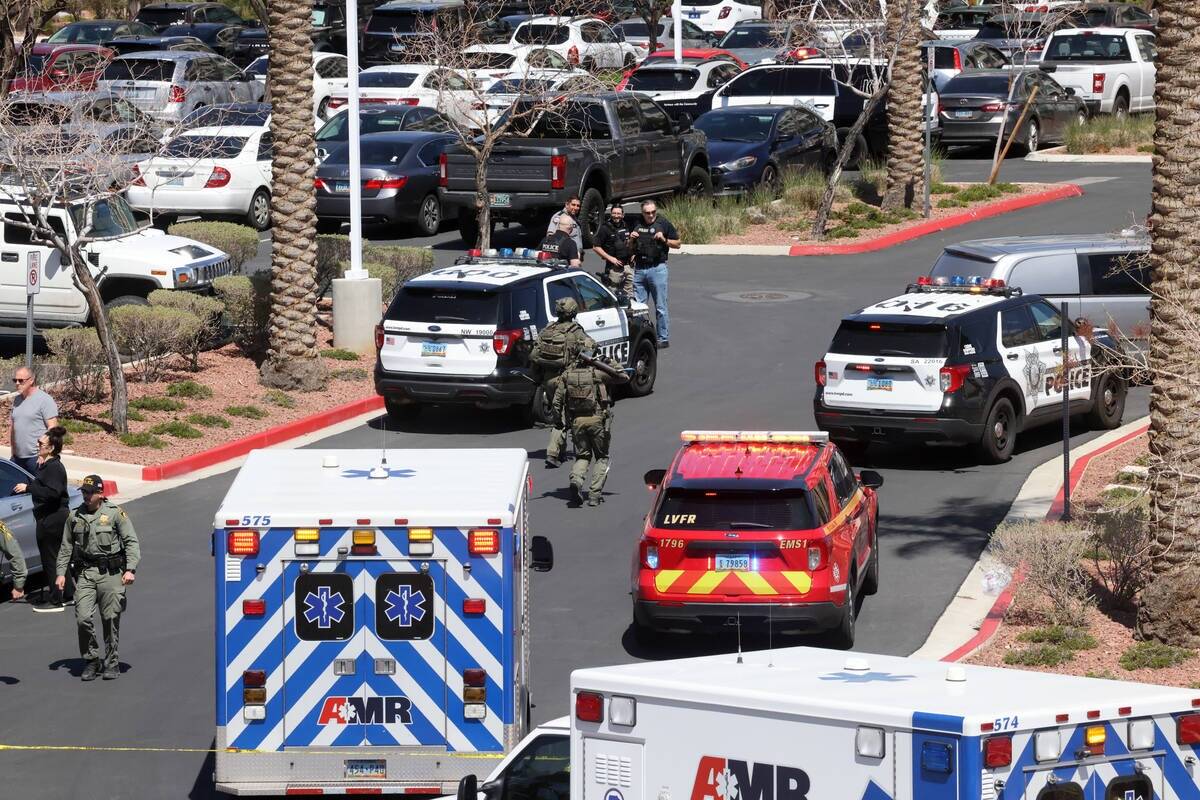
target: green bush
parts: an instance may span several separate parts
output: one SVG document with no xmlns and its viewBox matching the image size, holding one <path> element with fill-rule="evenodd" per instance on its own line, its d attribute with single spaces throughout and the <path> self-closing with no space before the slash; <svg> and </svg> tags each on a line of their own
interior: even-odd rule
<svg viewBox="0 0 1200 800">
<path fill-rule="evenodd" d="M 1069 648 L 1055 644 L 1039 644 L 1027 648 L 1011 651 L 1004 656 L 1004 663 L 1011 665 L 1034 666 L 1055 666 L 1071 660 L 1074 652 Z"/>
<path fill-rule="evenodd" d="M 322 351 L 321 355 L 326 358 L 344 361 L 358 361 L 358 354 L 342 348 L 330 348 Z"/>
<path fill-rule="evenodd" d="M 434 267 L 432 250 L 425 248 L 388 246 L 365 244 L 363 250 L 364 269 L 371 264 L 378 265 L 376 273 L 370 277 L 380 277 L 384 282 L 383 302 L 390 302 L 397 288 L 411 278 L 429 271 Z M 350 257 L 350 241 L 348 236 L 337 234 L 322 234 L 317 236 L 317 282 L 319 287 L 325 287 L 333 279 L 341 276 Z M 378 267 L 390 267 L 390 270 L 379 270 Z"/>
<path fill-rule="evenodd" d="M 1168 645 L 1153 641 L 1143 641 L 1135 644 L 1126 650 L 1119 659 L 1120 666 L 1129 672 L 1138 669 L 1162 669 L 1182 663 L 1195 655 L 1194 651 L 1190 649 Z"/>
<path fill-rule="evenodd" d="M 165 290 L 153 290 L 147 298 L 152 306 L 180 309 L 194 314 L 202 323 L 191 337 L 180 337 L 181 354 L 190 360 L 191 369 L 196 372 L 199 368 L 199 354 L 206 347 L 210 346 L 218 339 L 222 316 L 225 309 L 224 303 L 212 297 L 184 292 Z"/>
<path fill-rule="evenodd" d="M 143 422 L 145 419 L 144 415 L 134 408 L 131 402 L 126 409 L 126 417 L 127 421 Z M 102 411 L 99 416 L 104 419 L 111 419 L 111 411 Z"/>
<path fill-rule="evenodd" d="M 1001 190 L 996 187 L 985 184 L 976 184 L 960 190 L 957 196 L 959 200 L 966 202 L 974 202 L 993 199 L 998 197 L 1002 194 Z"/>
<path fill-rule="evenodd" d="M 282 390 L 276 389 L 272 389 L 263 395 L 263 400 L 268 403 L 283 408 L 294 408 L 296 404 L 294 398 Z"/>
<path fill-rule="evenodd" d="M 167 443 L 160 438 L 148 432 L 142 432 L 132 433 L 119 434 L 118 440 L 126 446 L 140 448 L 146 447 L 156 449 L 163 449 Z"/>
<path fill-rule="evenodd" d="M 1094 636 L 1084 630 L 1070 626 L 1052 625 L 1023 632 L 1018 637 L 1018 641 L 1037 644 L 1052 644 L 1071 650 L 1084 650 L 1097 648 L 1098 643 Z"/>
<path fill-rule="evenodd" d="M 87 433 L 98 432 L 104 429 L 100 425 L 84 420 L 65 418 L 59 418 L 59 424 L 71 433 Z"/>
<path fill-rule="evenodd" d="M 150 433 L 161 435 L 169 435 L 176 438 L 189 439 L 203 438 L 203 433 L 196 428 L 184 422 L 177 420 L 161 423 L 150 428 Z"/>
<path fill-rule="evenodd" d="M 352 367 L 350 368 L 345 368 L 332 371 L 329 376 L 331 380 L 338 380 L 351 381 L 366 380 L 369 376 L 367 370 L 360 367 Z"/>
<path fill-rule="evenodd" d="M 64 382 L 55 390 L 60 399 L 80 403 L 98 402 L 106 396 L 107 379 L 108 375 L 107 359 L 94 328 L 45 329 L 43 335 L 52 357 L 65 371 Z"/>
<path fill-rule="evenodd" d="M 225 417 L 215 414 L 195 413 L 188 416 L 185 420 L 189 423 L 205 427 L 228 428 L 232 425 Z"/>
<path fill-rule="evenodd" d="M 1150 147 L 1152 152 L 1152 144 L 1155 122 L 1154 114 L 1148 115 L 1128 115 L 1122 119 L 1111 115 L 1098 115 L 1081 124 L 1075 121 L 1069 124 L 1065 133 L 1065 143 L 1067 152 L 1073 154 L 1106 153 L 1114 149 Z"/>
<path fill-rule="evenodd" d="M 147 411 L 178 411 L 183 409 L 185 405 L 182 401 L 171 398 L 159 396 L 148 396 L 129 401 L 129 408 Z"/>
<path fill-rule="evenodd" d="M 1133 488 L 1121 487 L 1114 487 L 1114 488 L 1106 490 L 1101 493 L 1101 497 L 1105 506 L 1111 508 L 1119 507 L 1132 504 L 1146 493 L 1142 490 Z"/>
<path fill-rule="evenodd" d="M 162 357 L 172 353 L 186 352 L 190 342 L 198 335 L 203 326 L 201 319 L 191 312 L 175 308 L 152 306 L 129 305 L 115 308 L 109 312 L 109 319 L 114 338 L 120 351 L 130 354 L 137 362 L 135 368 L 145 382 L 157 379 L 164 365 Z"/>
<path fill-rule="evenodd" d="M 663 213 L 668 216 L 679 232 L 683 241 L 698 244 L 709 243 L 724 236 L 742 233 L 745 223 L 742 213 L 743 205 L 737 198 L 725 197 L 714 199 L 703 197 L 678 197 L 664 202 Z"/>
<path fill-rule="evenodd" d="M 252 405 L 235 405 L 224 408 L 224 410 L 227 415 L 253 419 L 261 419 L 267 417 L 268 413 L 259 407 Z"/>
<path fill-rule="evenodd" d="M 226 276 L 214 280 L 213 286 L 225 309 L 225 320 L 234 343 L 246 354 L 255 355 L 265 348 L 270 309 L 270 277 L 257 274 L 253 278 L 245 276 Z"/>
<path fill-rule="evenodd" d="M 942 199 L 937 202 L 937 207 L 939 208 L 964 207 L 968 204 L 956 196 Z"/>
<path fill-rule="evenodd" d="M 848 238 L 854 238 L 858 236 L 859 232 L 855 227 L 843 226 L 835 227 L 827 232 L 826 236 L 831 239 Z"/>
<path fill-rule="evenodd" d="M 259 245 L 258 232 L 247 226 L 229 222 L 205 221 L 175 223 L 168 228 L 168 234 L 192 239 L 220 250 L 228 254 L 235 272 L 240 272 L 244 264 L 257 256 Z"/>
<path fill-rule="evenodd" d="M 185 380 L 172 383 L 167 389 L 166 394 L 171 397 L 180 397 L 194 399 L 207 399 L 213 397 L 213 392 L 211 388 L 191 380 Z"/>
<path fill-rule="evenodd" d="M 826 177 L 818 170 L 805 169 L 785 171 L 783 175 L 783 187 L 782 196 L 788 207 L 795 212 L 816 212 L 826 187 Z M 851 194 L 847 186 L 840 184 L 835 188 L 835 202 L 844 202 L 850 199 Z"/>
<path fill-rule="evenodd" d="M 951 194 L 951 195 L 955 194 L 959 191 L 958 187 L 951 184 L 940 182 L 933 182 L 930 186 L 930 192 L 932 195 Z"/>
</svg>

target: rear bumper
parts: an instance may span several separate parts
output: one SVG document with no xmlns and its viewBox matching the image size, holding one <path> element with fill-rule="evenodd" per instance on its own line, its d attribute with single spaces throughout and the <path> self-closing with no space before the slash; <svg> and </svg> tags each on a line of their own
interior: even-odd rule
<svg viewBox="0 0 1200 800">
<path fill-rule="evenodd" d="M 561 209 L 568 195 L 572 193 L 563 189 L 550 192 L 510 192 L 510 206 L 492 206 L 490 215 L 493 220 L 499 221 L 514 220 L 537 212 Z M 477 196 L 474 191 L 454 191 L 438 189 L 444 207 L 475 208 Z"/>
<path fill-rule="evenodd" d="M 428 376 L 411 373 L 396 373 L 384 371 L 377 362 L 374 373 L 376 394 L 392 400 L 427 403 L 473 405 L 522 405 L 531 403 L 537 384 L 520 371 L 512 369 L 498 369 L 490 375 L 480 378 L 451 378 L 440 376 Z"/>
<path fill-rule="evenodd" d="M 416 209 L 409 209 L 400 203 L 394 191 L 390 191 L 388 197 L 362 198 L 362 215 L 364 222 L 373 222 L 396 223 L 410 221 L 416 217 Z M 348 196 L 326 196 L 317 194 L 316 213 L 319 219 L 346 221 L 350 219 L 350 205 Z"/>
<path fill-rule="evenodd" d="M 853 410 L 848 411 L 827 409 L 818 398 L 814 403 L 814 415 L 819 429 L 828 432 L 832 439 L 857 442 L 918 441 L 966 444 L 981 441 L 985 422 L 974 414 L 958 417 L 884 413 L 871 413 Z"/>
<path fill-rule="evenodd" d="M 956 144 L 994 142 L 1001 128 L 1001 124 L 995 121 L 979 122 L 957 122 L 950 120 L 942 119 L 940 138 L 943 143 Z M 1010 121 L 1006 133 L 1012 131 L 1012 121 Z"/>
<path fill-rule="evenodd" d="M 218 190 L 206 189 L 159 188 L 152 191 L 149 187 L 131 187 L 126 190 L 126 200 L 133 209 L 144 212 L 167 213 L 181 212 L 203 214 L 244 214 L 248 209 L 253 192 L 249 190 L 235 190 L 222 192 Z"/>
<path fill-rule="evenodd" d="M 830 602 L 792 603 L 710 603 L 663 604 L 659 601 L 637 599 L 634 604 L 635 619 L 642 625 L 658 629 L 679 628 L 691 630 L 700 630 L 739 625 L 750 628 L 768 628 L 812 632 L 824 631 L 835 627 L 840 623 L 844 613 L 843 607 Z"/>
</svg>

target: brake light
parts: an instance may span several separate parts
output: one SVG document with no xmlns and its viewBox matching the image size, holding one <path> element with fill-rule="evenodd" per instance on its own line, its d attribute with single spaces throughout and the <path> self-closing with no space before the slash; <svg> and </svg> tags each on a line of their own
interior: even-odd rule
<svg viewBox="0 0 1200 800">
<path fill-rule="evenodd" d="M 173 103 L 183 103 L 186 99 L 186 92 L 183 86 L 176 85 L 171 85 L 169 89 L 168 102 Z"/>
<path fill-rule="evenodd" d="M 970 374 L 971 368 L 971 364 L 962 364 L 942 367 L 939 371 L 939 384 L 940 390 L 944 393 L 953 393 L 964 386 L 965 378 Z"/>
<path fill-rule="evenodd" d="M 243 672 L 243 685 L 246 687 L 261 687 L 265 686 L 266 676 L 265 670 L 247 670 Z"/>
<path fill-rule="evenodd" d="M 398 189 L 403 188 L 407 181 L 407 176 L 402 176 L 397 178 L 381 179 L 370 179 L 363 182 L 363 189 L 367 190 Z"/>
<path fill-rule="evenodd" d="M 516 343 L 522 338 L 523 334 L 522 329 L 511 329 L 507 330 L 497 330 L 493 336 L 493 349 L 496 354 L 501 356 L 510 354 L 514 350 Z"/>
<path fill-rule="evenodd" d="M 718 19 L 726 19 L 732 11 L 732 7 L 728 6 L 723 6 L 720 11 L 718 15 Z"/>
<path fill-rule="evenodd" d="M 401 98 L 392 101 L 382 100 L 382 102 L 390 102 L 397 104 L 411 106 L 415 106 L 419 105 L 419 98 Z"/>
<path fill-rule="evenodd" d="M 941 115 L 945 113 L 944 103 L 939 100 L 937 107 L 937 114 Z"/>
<path fill-rule="evenodd" d="M 242 610 L 244 616 L 255 617 L 260 617 L 265 615 L 265 600 L 261 599 L 248 599 L 242 601 Z"/>
<path fill-rule="evenodd" d="M 1003 111 L 1005 107 L 1005 103 L 1001 102 L 989 103 L 985 104 L 980 107 L 980 111 L 995 113 Z"/>
<path fill-rule="evenodd" d="M 580 61 L 579 56 L 579 51 L 577 47 L 573 45 L 568 49 L 567 58 L 568 62 L 574 65 L 579 65 Z"/>
<path fill-rule="evenodd" d="M 471 555 L 493 555 L 499 552 L 500 546 L 500 535 L 498 530 L 492 529 L 473 529 L 469 531 L 468 550 Z"/>
<path fill-rule="evenodd" d="M 328 100 L 327 108 L 332 109 L 340 108 L 348 103 L 348 98 L 332 97 Z"/>
<path fill-rule="evenodd" d="M 448 159 L 446 153 L 439 154 L 439 186 L 444 188 L 448 187 Z"/>
<path fill-rule="evenodd" d="M 135 164 L 132 169 L 133 178 L 130 185 L 137 186 L 145 186 L 144 176 L 141 173 L 139 167 Z"/>
<path fill-rule="evenodd" d="M 993 736 L 984 740 L 984 762 L 986 768 L 995 768 L 1008 766 L 1012 760 L 1012 740 L 1010 736 Z"/>
<path fill-rule="evenodd" d="M 565 189 L 567 165 L 567 159 L 565 155 L 552 155 L 550 161 L 550 165 L 551 171 L 550 176 L 552 189 Z"/>
<path fill-rule="evenodd" d="M 659 568 L 659 551 L 657 545 L 648 540 L 643 540 L 640 544 L 641 556 L 641 562 L 647 569 L 656 570 Z"/>
<path fill-rule="evenodd" d="M 1195 745 L 1200 744 L 1200 714 L 1188 714 L 1179 717 L 1177 720 L 1177 743 L 1183 745 Z"/>
<path fill-rule="evenodd" d="M 381 350 L 384 343 L 384 326 L 380 323 L 375 326 L 374 335 L 375 346 L 377 351 Z"/>
<path fill-rule="evenodd" d="M 808 571 L 816 571 L 822 567 L 825 559 L 825 548 L 823 542 L 813 542 L 806 549 L 806 563 Z"/>
<path fill-rule="evenodd" d="M 576 694 L 575 711 L 576 718 L 581 721 L 598 723 L 603 721 L 603 696 L 593 692 L 580 692 Z"/>
<path fill-rule="evenodd" d="M 259 552 L 259 532 L 255 530 L 230 530 L 227 535 L 227 550 L 229 554 L 243 556 L 256 556 Z"/>
<path fill-rule="evenodd" d="M 326 191 L 330 191 L 328 186 L 321 177 L 316 177 L 313 184 L 315 189 Z"/>
<path fill-rule="evenodd" d="M 464 615 L 479 616 L 486 614 L 486 599 L 476 598 L 468 598 L 463 600 L 462 605 L 462 611 Z"/>
<path fill-rule="evenodd" d="M 814 366 L 814 379 L 817 385 L 822 386 L 826 385 L 827 376 L 826 365 L 823 360 L 818 360 Z"/>
<path fill-rule="evenodd" d="M 956 48 L 952 49 L 953 55 L 953 68 L 957 70 L 962 70 L 962 63 L 961 52 Z"/>
<path fill-rule="evenodd" d="M 231 175 L 229 171 L 222 167 L 217 166 L 213 168 L 204 188 L 220 188 L 225 186 L 231 181 Z"/>
<path fill-rule="evenodd" d="M 1092 78 L 1092 89 L 1093 93 L 1102 93 L 1104 90 L 1106 74 L 1104 73 L 1093 73 Z"/>
</svg>

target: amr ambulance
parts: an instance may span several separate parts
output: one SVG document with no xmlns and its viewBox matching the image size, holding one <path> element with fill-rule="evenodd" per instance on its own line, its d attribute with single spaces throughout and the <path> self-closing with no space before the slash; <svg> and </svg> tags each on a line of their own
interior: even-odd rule
<svg viewBox="0 0 1200 800">
<path fill-rule="evenodd" d="M 527 453 L 521 449 L 365 450 L 254 450 L 236 477 L 214 520 L 216 615 L 216 787 L 231 794 L 445 793 L 466 773 L 489 770 L 527 731 L 529 706 L 529 572 L 550 570 L 554 558 L 548 540 L 529 534 Z"/>
<path fill-rule="evenodd" d="M 1185 689 L 799 647 L 778 650 L 578 670 L 572 676 L 570 800 L 1023 800 L 1193 800 L 1200 797 L 1197 781 L 1197 748 L 1200 744 L 1200 691 Z"/>
</svg>

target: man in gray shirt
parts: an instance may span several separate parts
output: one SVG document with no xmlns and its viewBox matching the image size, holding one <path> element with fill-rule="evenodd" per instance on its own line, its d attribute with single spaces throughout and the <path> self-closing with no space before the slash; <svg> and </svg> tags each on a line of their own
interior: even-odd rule
<svg viewBox="0 0 1200 800">
<path fill-rule="evenodd" d="M 37 387 L 35 373 L 26 367 L 20 367 L 15 371 L 13 379 L 18 395 L 13 402 L 10 430 L 11 459 L 35 476 L 38 470 L 38 440 L 48 429 L 58 425 L 58 409 L 52 397 Z"/>
<path fill-rule="evenodd" d="M 548 236 L 558 232 L 560 222 L 564 217 L 570 220 L 573 228 L 567 232 L 575 243 L 581 262 L 583 256 L 584 248 L 582 234 L 582 227 L 578 222 L 581 209 L 581 202 L 578 195 L 571 195 L 562 209 L 556 212 L 550 219 L 546 232 Z"/>
</svg>

